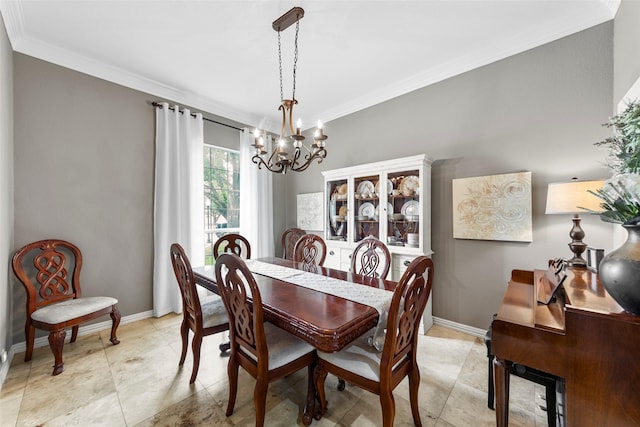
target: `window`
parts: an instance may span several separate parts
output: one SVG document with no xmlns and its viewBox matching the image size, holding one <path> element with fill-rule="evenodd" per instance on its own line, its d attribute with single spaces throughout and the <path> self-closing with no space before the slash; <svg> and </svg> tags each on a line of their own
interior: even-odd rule
<svg viewBox="0 0 640 427">
<path fill-rule="evenodd" d="M 230 233 L 239 233 L 239 191 L 240 187 L 239 162 L 239 152 L 227 149 L 204 144 L 204 200 L 205 210 L 204 214 L 205 246 L 205 265 L 213 265 L 214 261 L 212 249 L 215 242 L 220 236 Z"/>
</svg>

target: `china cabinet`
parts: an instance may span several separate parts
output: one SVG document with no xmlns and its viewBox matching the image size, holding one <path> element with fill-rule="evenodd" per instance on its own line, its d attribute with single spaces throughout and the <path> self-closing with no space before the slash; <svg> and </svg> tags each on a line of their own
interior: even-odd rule
<svg viewBox="0 0 640 427">
<path fill-rule="evenodd" d="M 392 264 L 389 278 L 395 281 L 399 280 L 409 264 L 417 255 L 431 255 L 431 159 L 425 155 L 408 157 L 338 169 L 321 172 L 324 176 L 325 225 L 324 234 L 327 247 L 326 267 L 349 271 L 352 253 L 358 242 L 368 236 L 373 236 L 384 242 L 388 247 L 392 255 Z M 430 297 L 424 316 L 424 326 L 426 331 L 432 326 Z"/>
</svg>

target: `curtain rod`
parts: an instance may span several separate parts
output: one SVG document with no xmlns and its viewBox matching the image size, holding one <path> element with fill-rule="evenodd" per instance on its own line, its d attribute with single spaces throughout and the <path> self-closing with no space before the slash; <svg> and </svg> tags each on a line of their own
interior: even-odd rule
<svg viewBox="0 0 640 427">
<path fill-rule="evenodd" d="M 244 132 L 244 129 L 231 125 L 203 117 L 203 120 L 211 122 L 220 125 Z M 152 100 L 151 105 L 154 107 L 159 108 L 163 108 L 163 104 L 153 101 Z M 169 109 L 175 111 L 175 107 L 170 106 Z M 184 114 L 184 109 L 183 111 L 179 111 L 179 113 Z M 191 112 L 191 116 L 195 117 L 196 115 L 192 113 Z"/>
</svg>

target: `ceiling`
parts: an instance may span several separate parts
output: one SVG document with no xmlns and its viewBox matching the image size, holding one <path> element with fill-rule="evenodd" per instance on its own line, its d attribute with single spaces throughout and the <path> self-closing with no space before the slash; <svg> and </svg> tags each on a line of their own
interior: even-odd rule
<svg viewBox="0 0 640 427">
<path fill-rule="evenodd" d="M 14 50 L 47 61 L 250 125 L 278 131 L 280 118 L 277 109 L 280 97 L 276 32 L 270 27 L 273 21 L 294 6 L 304 7 L 305 15 L 300 24 L 296 97 L 299 102 L 293 118 L 300 117 L 305 128 L 314 126 L 317 118 L 326 122 L 472 69 L 613 19 L 620 0 L 416 0 L 392 1 L 304 0 L 295 2 L 275 0 L 249 1 L 69 0 L 0 0 L 0 9 Z M 291 90 L 294 26 L 282 32 L 284 96 L 290 98 Z"/>
</svg>

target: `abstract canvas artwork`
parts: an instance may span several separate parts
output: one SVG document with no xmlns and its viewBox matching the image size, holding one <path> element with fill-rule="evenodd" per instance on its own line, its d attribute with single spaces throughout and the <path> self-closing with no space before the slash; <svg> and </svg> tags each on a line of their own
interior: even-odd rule
<svg viewBox="0 0 640 427">
<path fill-rule="evenodd" d="M 307 231 L 323 231 L 323 195 L 322 191 L 317 193 L 299 194 L 297 196 L 297 227 Z"/>
<path fill-rule="evenodd" d="M 531 186 L 531 172 L 515 173 L 458 179 L 452 179 L 453 221 L 453 237 L 460 239 L 532 242 L 532 209 Z"/>
</svg>

